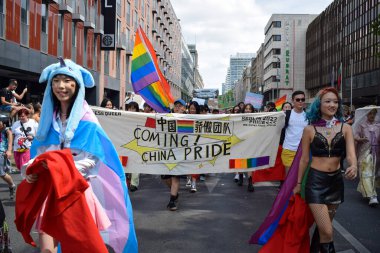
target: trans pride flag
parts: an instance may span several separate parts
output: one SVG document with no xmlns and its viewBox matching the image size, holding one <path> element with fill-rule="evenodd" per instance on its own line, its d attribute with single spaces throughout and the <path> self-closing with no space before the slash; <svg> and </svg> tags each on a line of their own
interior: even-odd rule
<svg viewBox="0 0 380 253">
<path fill-rule="evenodd" d="M 157 63 L 157 58 L 154 49 L 149 40 L 141 28 L 140 26 L 136 32 L 135 43 L 132 56 L 131 79 L 133 88 L 135 93 L 143 97 L 146 102 L 155 110 L 160 113 L 166 112 L 170 112 L 170 104 L 173 104 L 174 100 L 171 93 L 169 85 L 161 72 Z"/>
</svg>

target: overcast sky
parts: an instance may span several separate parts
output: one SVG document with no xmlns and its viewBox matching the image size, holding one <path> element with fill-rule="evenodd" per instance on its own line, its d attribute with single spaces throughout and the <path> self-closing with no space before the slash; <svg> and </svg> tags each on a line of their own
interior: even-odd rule
<svg viewBox="0 0 380 253">
<path fill-rule="evenodd" d="M 199 69 L 205 84 L 205 88 L 219 88 L 221 91 L 221 84 L 225 81 L 230 55 L 238 53 L 256 53 L 260 46 L 264 41 L 264 28 L 272 14 L 320 14 L 333 0 L 171 0 L 172 5 L 177 16 L 180 21 L 183 36 L 188 44 L 196 43 L 199 57 Z"/>
</svg>

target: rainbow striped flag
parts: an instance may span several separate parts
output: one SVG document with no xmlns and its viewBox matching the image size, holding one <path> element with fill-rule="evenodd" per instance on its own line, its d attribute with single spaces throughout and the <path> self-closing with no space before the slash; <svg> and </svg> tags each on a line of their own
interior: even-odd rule
<svg viewBox="0 0 380 253">
<path fill-rule="evenodd" d="M 229 161 L 229 165 L 230 169 L 244 169 L 257 167 L 267 165 L 269 165 L 270 156 L 264 156 L 262 157 L 253 158 L 243 159 L 230 159 Z"/>
<path fill-rule="evenodd" d="M 188 120 L 177 120 L 177 132 L 180 133 L 193 133 L 194 131 L 194 121 Z"/>
<path fill-rule="evenodd" d="M 286 101 L 287 96 L 285 95 L 284 95 L 275 102 L 275 107 L 277 111 L 281 111 L 282 107 L 281 109 L 282 106 Z"/>
<path fill-rule="evenodd" d="M 140 26 L 136 32 L 135 43 L 132 56 L 131 77 L 132 86 L 135 93 L 143 97 L 146 102 L 155 110 L 160 113 L 166 112 L 170 112 L 170 104 L 173 104 L 174 100 L 170 90 L 170 86 L 161 72 L 158 65 L 154 48 Z"/>
</svg>

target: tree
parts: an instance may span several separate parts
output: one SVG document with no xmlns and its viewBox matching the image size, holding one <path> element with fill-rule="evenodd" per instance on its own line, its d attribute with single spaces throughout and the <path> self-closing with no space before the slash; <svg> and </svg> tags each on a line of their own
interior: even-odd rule
<svg viewBox="0 0 380 253">
<path fill-rule="evenodd" d="M 376 39 L 378 35 L 379 37 L 380 35 L 380 14 L 377 18 L 371 25 L 372 32 L 374 33 Z M 375 48 L 376 56 L 380 57 L 380 47 L 377 43 L 377 51 Z"/>
</svg>

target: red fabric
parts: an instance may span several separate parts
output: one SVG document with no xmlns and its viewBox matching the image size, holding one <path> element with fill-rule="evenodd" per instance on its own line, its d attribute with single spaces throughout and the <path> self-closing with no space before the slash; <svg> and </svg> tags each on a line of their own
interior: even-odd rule
<svg viewBox="0 0 380 253">
<path fill-rule="evenodd" d="M 266 169 L 255 171 L 252 174 L 252 181 L 253 183 L 257 182 L 270 181 L 280 181 L 284 180 L 286 176 L 285 169 L 284 165 L 282 164 L 281 155 L 282 151 L 282 147 L 281 144 L 278 148 L 278 150 L 276 158 L 274 167 L 273 167 Z"/>
<path fill-rule="evenodd" d="M 309 239 L 309 230 L 314 221 L 312 214 L 308 206 L 298 193 L 296 196 L 292 196 L 290 200 L 289 199 L 289 204 L 282 217 L 280 221 L 277 229 L 270 240 L 260 249 L 259 253 L 309 253 L 310 249 Z"/>
<path fill-rule="evenodd" d="M 46 200 L 45 210 L 41 222 L 41 230 L 50 235 L 60 242 L 63 253 L 80 252 L 106 253 L 108 252 L 92 217 L 83 192 L 88 188 L 88 184 L 75 167 L 70 149 L 47 152 L 38 156 L 35 160 L 28 168 L 26 174 L 38 174 L 38 181 L 34 183 L 29 183 L 23 180 L 17 189 L 16 196 L 16 217 L 15 221 L 17 229 L 23 236 L 25 241 L 35 247 L 35 243 L 30 235 L 30 231 L 36 219 L 39 214 L 45 200 Z M 45 169 L 44 163 L 47 165 Z"/>
</svg>

